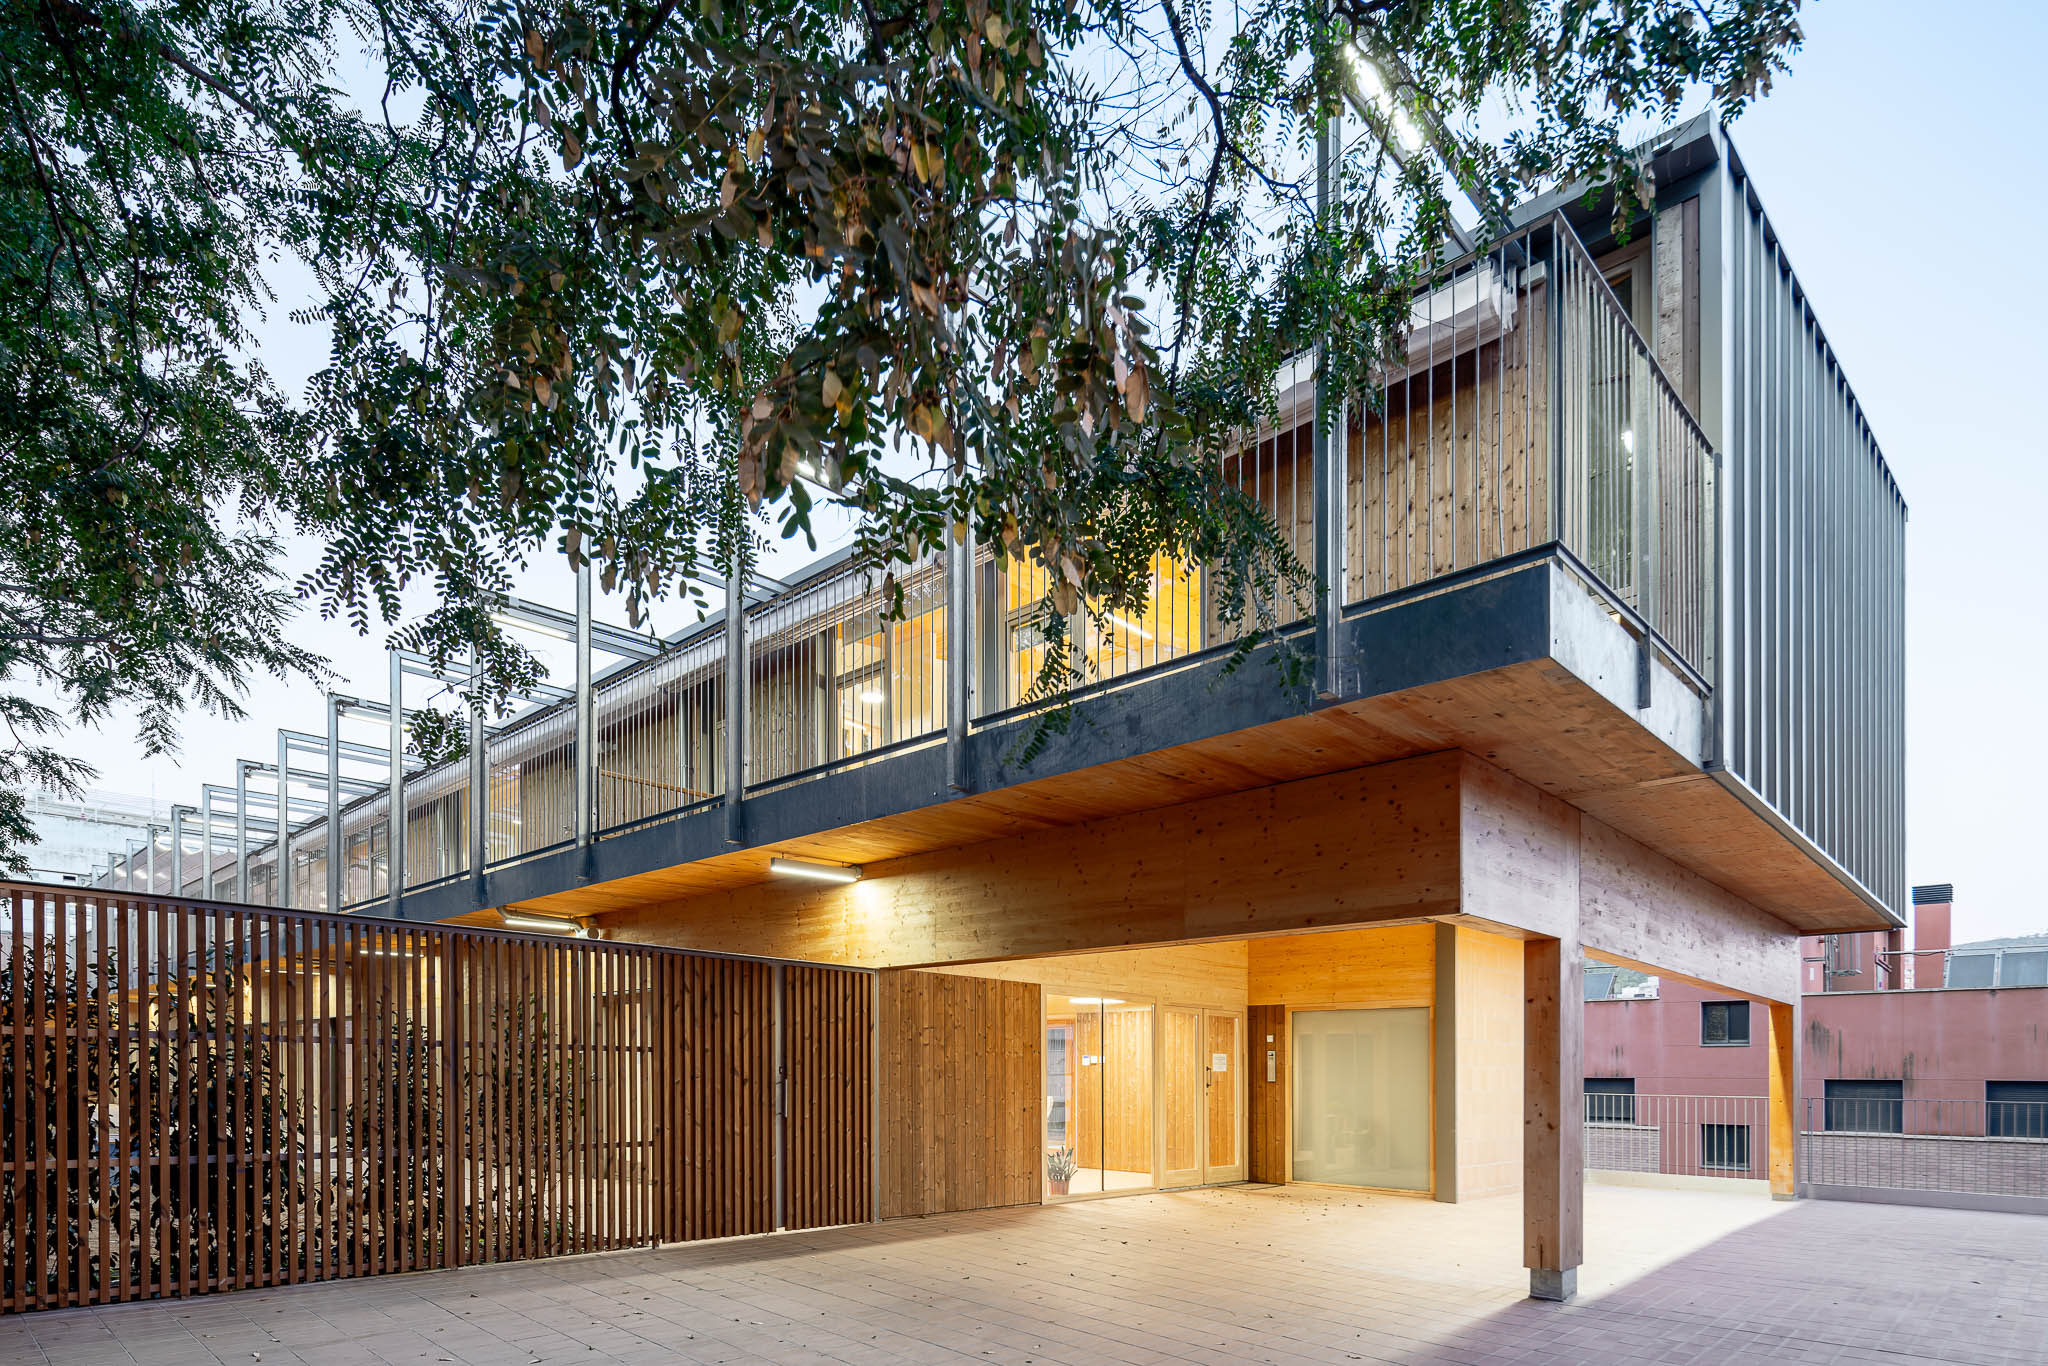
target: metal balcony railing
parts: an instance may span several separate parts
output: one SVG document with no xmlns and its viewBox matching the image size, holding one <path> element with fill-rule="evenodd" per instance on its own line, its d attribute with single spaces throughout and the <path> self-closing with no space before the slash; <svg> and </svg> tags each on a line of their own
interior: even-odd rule
<svg viewBox="0 0 2048 1366">
<path fill-rule="evenodd" d="M 1417 288 L 1398 360 L 1379 377 L 1376 393 L 1345 408 L 1342 480 L 1312 478 L 1314 376 L 1303 366 L 1278 397 L 1277 422 L 1218 453 L 1222 475 L 1264 507 L 1304 563 L 1315 564 L 1316 489 L 1328 486 L 1342 530 L 1335 600 L 1359 611 L 1386 595 L 1553 543 L 1574 555 L 1590 588 L 1623 610 L 1645 642 L 1703 682 L 1714 675 L 1716 456 L 1568 222 L 1553 215 L 1432 272 Z M 718 621 L 598 676 L 582 648 L 576 700 L 544 703 L 484 737 L 484 763 L 465 759 L 403 776 L 404 888 L 413 889 L 525 859 L 914 748 L 962 740 L 968 729 L 1043 703 L 1045 569 L 960 545 L 890 569 L 903 595 L 901 615 L 888 614 L 883 574 L 838 556 L 765 597 L 739 599 L 744 677 L 728 679 L 734 632 Z M 247 865 L 248 900 L 325 910 L 331 860 L 340 862 L 339 904 L 354 907 L 391 897 L 390 788 L 383 778 L 326 801 L 339 818 L 290 819 L 288 871 L 280 886 L 270 824 L 255 837 L 243 811 L 223 859 L 218 812 L 172 834 L 178 856 L 113 858 L 104 884 L 184 894 L 236 895 L 237 865 Z M 1202 567 L 1159 557 L 1145 607 L 1110 613 L 1093 604 L 1067 622 L 1082 689 L 1124 685 L 1136 676 L 1234 643 Z M 1314 604 L 1272 601 L 1252 618 L 1286 628 Z M 379 747 L 342 745 L 330 717 L 328 769 Z M 737 693 L 743 734 L 734 747 L 727 714 Z M 397 726 L 386 703 L 355 704 Z"/>
<path fill-rule="evenodd" d="M 1590 1093 L 1585 1095 L 1584 1164 L 1586 1170 L 1765 1180 L 1769 1174 L 1768 1098 L 1761 1097 L 1688 1096 Z"/>
</svg>

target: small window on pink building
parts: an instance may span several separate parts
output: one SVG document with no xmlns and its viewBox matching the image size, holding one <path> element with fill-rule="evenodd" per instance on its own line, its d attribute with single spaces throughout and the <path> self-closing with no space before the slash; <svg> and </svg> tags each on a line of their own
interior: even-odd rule
<svg viewBox="0 0 2048 1366">
<path fill-rule="evenodd" d="M 1750 1042 L 1749 1002 L 1745 1001 L 1704 1002 L 1701 1008 L 1701 1046 L 1747 1046 Z"/>
</svg>

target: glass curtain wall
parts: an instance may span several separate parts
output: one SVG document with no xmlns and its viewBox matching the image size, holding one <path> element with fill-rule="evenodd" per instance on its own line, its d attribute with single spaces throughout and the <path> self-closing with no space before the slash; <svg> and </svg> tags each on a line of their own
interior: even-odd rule
<svg viewBox="0 0 2048 1366">
<path fill-rule="evenodd" d="M 1301 1010 L 1293 1013 L 1294 1065 L 1294 1180 L 1398 1190 L 1429 1191 L 1432 1119 L 1430 1109 L 1430 1017 L 1428 1009 Z"/>
<path fill-rule="evenodd" d="M 1055 1197 L 1152 1188 L 1157 1184 L 1154 1168 L 1153 1007 L 1109 997 L 1046 995 L 1045 1056 L 1046 1065 L 1044 1143 L 1048 1194 Z"/>
</svg>

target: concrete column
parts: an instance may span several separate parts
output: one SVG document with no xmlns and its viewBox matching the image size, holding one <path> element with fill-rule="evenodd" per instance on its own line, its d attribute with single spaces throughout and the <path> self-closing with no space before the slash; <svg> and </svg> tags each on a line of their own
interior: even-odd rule
<svg viewBox="0 0 2048 1366">
<path fill-rule="evenodd" d="M 1576 1294 L 1576 1274 L 1583 1254 L 1583 1119 L 1584 1019 L 1582 953 L 1577 939 L 1535 938 L 1524 943 L 1525 1018 L 1524 1137 L 1524 1183 L 1525 1265 L 1530 1269 L 1530 1297 L 1558 1301 L 1570 1300 Z"/>
<path fill-rule="evenodd" d="M 1796 1059 L 1797 1039 L 1797 1006 L 1791 1003 L 1763 1002 L 1768 1022 L 1767 1061 L 1769 1072 L 1769 1177 L 1773 1199 L 1790 1200 L 1796 1197 L 1796 1148 L 1798 1092 Z"/>
</svg>

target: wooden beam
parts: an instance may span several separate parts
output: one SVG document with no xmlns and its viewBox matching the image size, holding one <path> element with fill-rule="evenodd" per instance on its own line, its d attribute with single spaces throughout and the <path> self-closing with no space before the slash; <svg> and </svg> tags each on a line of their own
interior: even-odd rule
<svg viewBox="0 0 2048 1366">
<path fill-rule="evenodd" d="M 1799 1104 L 1796 1070 L 1797 1044 L 1797 1005 L 1788 1003 L 1768 1002 L 1765 1009 L 1768 1018 L 1767 1063 L 1769 1070 L 1769 1174 L 1773 1199 L 1790 1200 L 1796 1196 L 1796 1126 L 1795 1107 Z"/>
<path fill-rule="evenodd" d="M 1576 1294 L 1576 1272 L 1583 1254 L 1583 1131 L 1584 1019 L 1581 951 L 1575 939 L 1544 938 L 1524 942 L 1525 1036 L 1524 1124 L 1524 1183 L 1525 1258 L 1533 1298 L 1564 1301 Z"/>
<path fill-rule="evenodd" d="M 662 903 L 602 918 L 612 938 L 680 947 L 876 967 L 918 967 L 1292 933 L 1454 914 L 1458 908 L 1458 790 L 1461 755 L 1428 756 L 1083 824 L 865 865 L 861 881 L 840 885 L 783 879 Z"/>
</svg>

